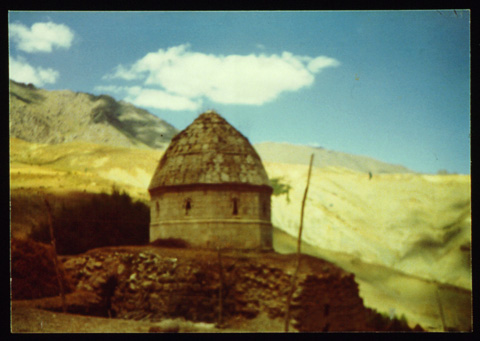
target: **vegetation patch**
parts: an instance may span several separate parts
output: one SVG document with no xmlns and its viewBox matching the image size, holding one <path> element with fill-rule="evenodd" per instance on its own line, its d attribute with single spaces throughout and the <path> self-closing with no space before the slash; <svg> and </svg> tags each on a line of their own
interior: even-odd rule
<svg viewBox="0 0 480 341">
<path fill-rule="evenodd" d="M 273 195 L 276 196 L 286 194 L 287 200 L 287 202 L 290 202 L 289 193 L 292 187 L 288 184 L 286 183 L 282 183 L 283 179 L 282 177 L 278 177 L 276 178 L 272 178 L 271 177 L 270 182 L 273 188 Z"/>
<path fill-rule="evenodd" d="M 380 313 L 375 310 L 371 309 L 367 309 L 368 311 L 367 326 L 370 330 L 375 331 L 395 332 L 402 331 L 408 332 L 415 331 L 420 332 L 424 331 L 422 327 L 417 324 L 413 329 L 409 327 L 407 320 L 404 314 L 401 315 L 400 318 L 395 315 L 391 316 L 385 313 Z"/>
<path fill-rule="evenodd" d="M 56 296 L 60 294 L 59 286 L 53 259 L 53 251 L 51 246 L 28 239 L 23 240 L 19 239 L 11 239 L 11 266 L 12 288 L 12 299 L 16 300 L 23 299 L 33 299 L 45 297 Z M 61 264 L 59 266 L 64 289 L 66 293 L 72 292 L 73 288 L 70 277 L 66 275 Z"/>
<path fill-rule="evenodd" d="M 52 222 L 57 245 L 57 253 L 65 255 L 69 255 L 82 253 L 90 249 L 107 246 L 134 245 L 144 245 L 148 243 L 149 235 L 149 207 L 141 202 L 134 202 L 129 195 L 124 192 L 121 193 L 114 187 L 111 194 L 102 193 L 97 195 L 93 195 L 90 199 L 68 206 L 64 204 L 55 211 Z M 32 236 L 36 241 L 49 242 L 50 238 L 47 223 L 43 223 L 32 231 Z"/>
</svg>

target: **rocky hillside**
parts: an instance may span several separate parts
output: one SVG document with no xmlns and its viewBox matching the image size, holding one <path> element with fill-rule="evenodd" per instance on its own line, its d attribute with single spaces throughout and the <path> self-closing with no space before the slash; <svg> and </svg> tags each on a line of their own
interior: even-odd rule
<svg viewBox="0 0 480 341">
<path fill-rule="evenodd" d="M 264 142 L 253 145 L 259 154 L 263 162 L 271 162 L 291 164 L 309 164 L 311 153 L 315 155 L 313 165 L 317 167 L 326 167 L 328 166 L 341 167 L 359 172 L 376 174 L 385 173 L 414 173 L 404 166 L 386 163 L 366 156 L 356 155 L 330 150 L 320 147 L 314 147 L 299 145 L 294 145 L 286 143 Z"/>
<path fill-rule="evenodd" d="M 178 130 L 166 122 L 148 112 L 123 101 L 118 102 L 111 97 L 105 95 L 95 96 L 90 94 L 66 90 L 56 91 L 50 91 L 19 83 L 10 80 L 10 137 L 16 137 L 30 142 L 54 144 L 73 141 L 81 141 L 99 143 L 127 147 L 152 148 L 165 148 Z"/>
</svg>

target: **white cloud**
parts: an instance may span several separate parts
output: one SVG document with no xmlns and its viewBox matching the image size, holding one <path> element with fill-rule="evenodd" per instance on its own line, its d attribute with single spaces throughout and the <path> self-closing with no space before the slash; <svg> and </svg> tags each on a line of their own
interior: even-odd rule
<svg viewBox="0 0 480 341">
<path fill-rule="evenodd" d="M 123 66 L 119 65 L 115 68 L 115 72 L 112 74 L 108 74 L 102 77 L 102 79 L 106 79 L 106 80 L 110 79 L 119 78 L 127 80 L 131 80 L 140 79 L 142 78 L 141 75 L 137 74 L 131 70 L 127 69 Z"/>
<path fill-rule="evenodd" d="M 142 106 L 160 109 L 175 110 L 197 110 L 201 105 L 201 101 L 197 100 L 195 101 L 183 96 L 173 95 L 161 90 L 136 87 L 127 88 L 128 95 L 125 100 L 138 106 Z"/>
<path fill-rule="evenodd" d="M 340 65 L 340 63 L 336 60 L 332 58 L 324 56 L 320 56 L 318 57 L 313 59 L 309 61 L 308 65 L 308 69 L 312 72 L 315 73 L 317 72 L 321 69 L 327 67 Z"/>
<path fill-rule="evenodd" d="M 18 82 L 27 83 L 31 83 L 37 86 L 41 86 L 45 84 L 51 84 L 55 83 L 59 76 L 59 72 L 50 68 L 47 69 L 39 67 L 34 67 L 29 64 L 21 58 L 17 59 L 10 57 L 9 60 L 9 78 L 14 80 Z"/>
<path fill-rule="evenodd" d="M 170 94 L 162 90 L 156 89 L 143 88 L 138 86 L 134 86 L 130 87 L 126 86 L 106 85 L 108 86 L 96 86 L 94 90 L 99 92 L 119 94 L 125 96 L 124 100 L 138 106 L 141 106 L 160 109 L 175 110 L 173 111 L 182 110 L 196 110 L 201 107 L 202 101 L 200 100 L 192 100 L 187 97 Z"/>
<path fill-rule="evenodd" d="M 17 45 L 18 49 L 28 53 L 43 52 L 51 52 L 55 48 L 62 48 L 67 49 L 71 46 L 74 36 L 73 31 L 67 26 L 63 24 L 56 24 L 52 22 L 40 23 L 35 23 L 29 28 L 23 24 L 17 23 L 9 24 L 9 34 L 11 38 Z"/>
<path fill-rule="evenodd" d="M 190 103 L 192 109 L 204 97 L 218 103 L 259 105 L 273 100 L 285 91 L 295 91 L 313 84 L 315 77 L 323 68 L 336 66 L 340 63 L 331 57 L 319 56 L 315 58 L 307 56 L 296 56 L 289 52 L 284 52 L 280 55 L 253 54 L 247 55 L 215 55 L 189 51 L 189 45 L 185 44 L 149 53 L 129 67 L 119 65 L 112 74 L 105 76 L 106 79 L 142 80 L 144 86 L 158 87 L 157 94 L 163 98 L 177 99 L 179 103 Z M 154 90 L 150 89 L 141 94 L 151 99 Z M 144 103 L 150 103 L 145 98 Z"/>
<path fill-rule="evenodd" d="M 105 86 L 99 85 L 101 86 L 95 86 L 94 90 L 100 92 L 119 93 L 126 91 L 126 87 L 119 86 L 113 85 L 109 85 Z"/>
</svg>

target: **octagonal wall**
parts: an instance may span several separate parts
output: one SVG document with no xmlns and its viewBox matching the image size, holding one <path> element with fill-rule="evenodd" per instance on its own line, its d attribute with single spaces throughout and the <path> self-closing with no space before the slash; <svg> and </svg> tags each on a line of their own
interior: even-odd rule
<svg viewBox="0 0 480 341">
<path fill-rule="evenodd" d="M 150 192 L 151 196 L 150 209 L 151 207 L 150 242 L 160 238 L 180 238 L 186 240 L 194 247 L 226 247 L 248 249 L 272 249 L 271 201 L 270 197 L 272 190 L 269 186 L 251 186 L 234 184 L 210 185 L 204 185 L 190 186 L 174 186 L 162 187 Z"/>
</svg>

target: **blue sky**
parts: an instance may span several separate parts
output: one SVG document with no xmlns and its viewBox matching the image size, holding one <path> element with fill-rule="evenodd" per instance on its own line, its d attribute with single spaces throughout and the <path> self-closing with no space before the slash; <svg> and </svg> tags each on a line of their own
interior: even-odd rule
<svg viewBox="0 0 480 341">
<path fill-rule="evenodd" d="M 10 78 L 50 90 L 65 89 L 96 94 L 107 94 L 119 100 L 126 100 L 153 113 L 182 130 L 204 110 L 215 109 L 254 143 L 271 141 L 318 146 L 333 150 L 368 156 L 390 163 L 401 164 L 417 172 L 434 173 L 441 169 L 464 174 L 470 174 L 470 13 L 466 11 L 347 11 L 211 12 L 9 12 Z"/>
</svg>

